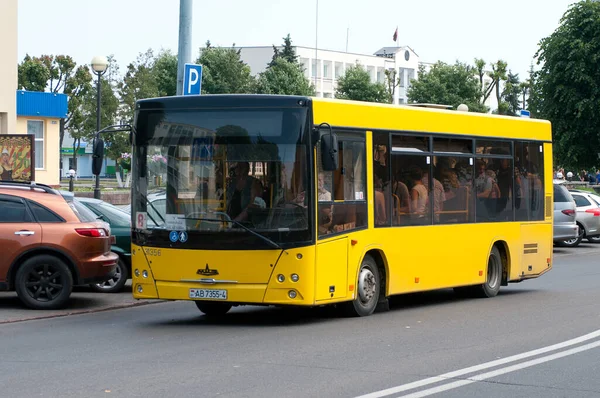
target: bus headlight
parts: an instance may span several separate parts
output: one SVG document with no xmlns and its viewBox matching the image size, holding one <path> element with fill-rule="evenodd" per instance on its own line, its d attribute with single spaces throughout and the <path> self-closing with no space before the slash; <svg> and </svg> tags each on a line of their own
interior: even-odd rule
<svg viewBox="0 0 600 398">
<path fill-rule="evenodd" d="M 288 293 L 289 298 L 293 299 L 296 298 L 297 294 L 294 290 L 290 290 Z"/>
<path fill-rule="evenodd" d="M 299 278 L 299 275 L 294 273 L 295 274 L 291 274 L 291 280 L 294 282 L 298 282 Z"/>
</svg>

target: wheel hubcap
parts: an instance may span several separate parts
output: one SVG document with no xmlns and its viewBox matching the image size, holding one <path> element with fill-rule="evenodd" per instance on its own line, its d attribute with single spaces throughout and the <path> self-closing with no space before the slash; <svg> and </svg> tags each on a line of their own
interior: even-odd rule
<svg viewBox="0 0 600 398">
<path fill-rule="evenodd" d="M 359 298 L 362 303 L 367 303 L 371 301 L 375 297 L 377 288 L 376 284 L 376 280 L 375 276 L 369 268 L 365 268 L 361 270 L 358 280 L 358 286 Z"/>
<path fill-rule="evenodd" d="M 96 284 L 99 288 L 108 289 L 114 287 L 119 281 L 121 279 L 122 273 L 120 265 L 117 264 L 117 267 L 116 267 L 114 276 L 110 279 L 106 281 L 103 283 Z"/>
<path fill-rule="evenodd" d="M 488 286 L 492 289 L 495 289 L 499 283 L 500 276 L 500 272 L 497 260 L 495 256 L 490 256 L 488 263 L 487 282 Z"/>
<path fill-rule="evenodd" d="M 48 264 L 41 264 L 35 266 L 27 275 L 25 283 L 25 289 L 30 296 L 37 301 L 44 302 L 48 302 L 57 298 L 62 293 L 64 282 L 64 276 L 60 270 Z"/>
</svg>

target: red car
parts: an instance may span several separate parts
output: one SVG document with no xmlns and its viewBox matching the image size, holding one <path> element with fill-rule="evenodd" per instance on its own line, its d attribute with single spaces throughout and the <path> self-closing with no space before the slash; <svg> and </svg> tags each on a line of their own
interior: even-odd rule
<svg viewBox="0 0 600 398">
<path fill-rule="evenodd" d="M 112 277 L 119 257 L 111 251 L 111 232 L 108 224 L 97 219 L 95 215 L 85 208 L 65 199 L 59 192 L 46 185 L 31 183 L 5 182 L 0 181 L 0 245 L 2 252 L 0 259 L 0 290 L 9 291 L 15 290 L 23 304 L 32 309 L 53 309 L 62 307 L 67 303 L 74 285 L 80 285 L 103 282 Z"/>
</svg>

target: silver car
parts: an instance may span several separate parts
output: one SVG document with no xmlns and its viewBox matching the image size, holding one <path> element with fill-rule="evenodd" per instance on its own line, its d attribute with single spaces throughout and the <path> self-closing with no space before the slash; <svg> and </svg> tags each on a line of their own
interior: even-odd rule
<svg viewBox="0 0 600 398">
<path fill-rule="evenodd" d="M 576 206 L 576 221 L 579 227 L 579 233 L 577 237 L 564 242 L 565 245 L 573 247 L 578 245 L 585 238 L 591 243 L 600 243 L 600 197 L 596 194 L 586 191 L 573 189 L 569 191 L 575 202 Z"/>
<path fill-rule="evenodd" d="M 567 189 L 563 185 L 557 184 L 553 184 L 554 198 L 554 210 L 553 233 L 553 239 L 555 244 L 560 245 L 565 245 L 568 241 L 579 238 L 579 228 L 576 222 L 576 206 L 573 198 Z"/>
</svg>

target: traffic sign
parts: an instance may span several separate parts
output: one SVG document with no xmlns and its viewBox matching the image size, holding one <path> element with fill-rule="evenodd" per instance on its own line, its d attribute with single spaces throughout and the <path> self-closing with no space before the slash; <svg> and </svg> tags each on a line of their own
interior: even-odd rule
<svg viewBox="0 0 600 398">
<path fill-rule="evenodd" d="M 522 109 L 521 111 L 520 109 L 520 116 L 522 117 L 529 118 L 530 116 L 530 111 Z"/>
<path fill-rule="evenodd" d="M 184 68 L 183 95 L 197 95 L 201 94 L 202 72 L 202 65 L 186 63 L 185 62 Z"/>
</svg>

